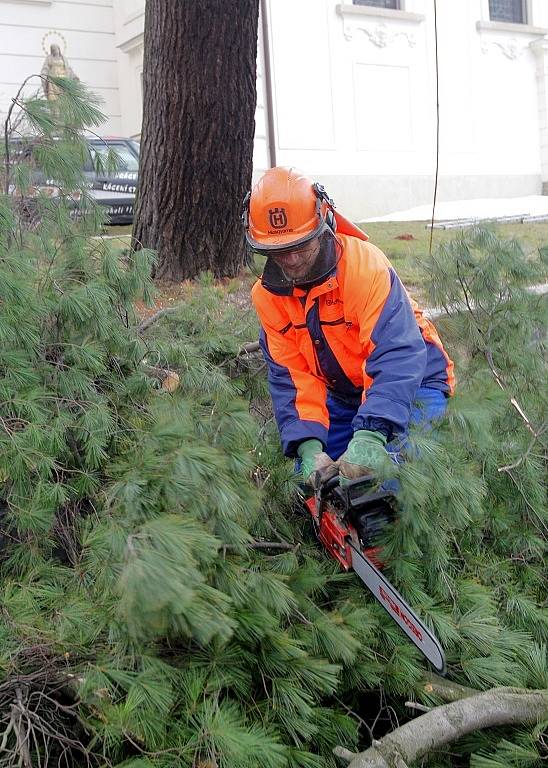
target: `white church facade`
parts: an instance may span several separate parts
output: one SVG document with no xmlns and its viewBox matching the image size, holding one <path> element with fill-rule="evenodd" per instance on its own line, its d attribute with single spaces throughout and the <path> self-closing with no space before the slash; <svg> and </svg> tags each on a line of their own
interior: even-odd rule
<svg viewBox="0 0 548 768">
<path fill-rule="evenodd" d="M 258 65 L 258 98 L 254 163 L 256 174 L 273 164 L 297 166 L 323 183 L 341 208 L 356 220 L 432 201 L 436 162 L 437 86 L 439 97 L 439 200 L 488 197 L 507 197 L 548 193 L 548 0 L 350 0 L 348 0 L 261 0 Z M 76 74 L 101 96 L 107 120 L 101 132 L 138 137 L 141 127 L 144 0 L 0 0 L 0 112 L 4 114 L 23 79 L 39 71 L 51 43 L 58 43 Z"/>
</svg>

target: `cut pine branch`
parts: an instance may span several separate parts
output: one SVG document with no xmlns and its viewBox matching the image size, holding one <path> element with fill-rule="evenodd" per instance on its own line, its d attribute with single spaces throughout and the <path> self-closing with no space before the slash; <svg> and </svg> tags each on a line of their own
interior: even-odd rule
<svg viewBox="0 0 548 768">
<path fill-rule="evenodd" d="M 180 380 L 179 375 L 175 372 L 170 370 L 152 366 L 144 365 L 143 368 L 145 373 L 152 378 L 156 379 L 159 383 L 162 390 L 170 393 L 175 391 L 179 388 Z"/>
<path fill-rule="evenodd" d="M 334 750 L 334 754 L 347 760 L 350 768 L 392 768 L 397 765 L 409 765 L 433 751 L 453 742 L 471 732 L 497 726 L 512 726 L 535 723 L 540 720 L 548 718 L 548 690 L 528 690 L 513 688 L 496 688 L 471 696 L 437 707 L 407 723 L 386 736 L 364 752 L 354 755 L 339 747 Z"/>
<path fill-rule="evenodd" d="M 469 697 L 478 695 L 481 692 L 476 689 L 459 684 L 442 677 L 432 672 L 424 676 L 423 689 L 426 694 L 435 696 L 441 699 L 446 703 L 454 702 Z"/>
<path fill-rule="evenodd" d="M 152 325 L 165 316 L 171 314 L 176 313 L 182 307 L 178 306 L 163 308 L 159 310 L 147 318 L 143 319 L 137 327 L 136 330 L 138 334 L 141 334 Z"/>
</svg>

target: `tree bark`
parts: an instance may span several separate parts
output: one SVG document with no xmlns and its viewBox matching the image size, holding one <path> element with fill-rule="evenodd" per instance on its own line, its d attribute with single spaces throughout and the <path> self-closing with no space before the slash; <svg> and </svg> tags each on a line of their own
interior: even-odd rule
<svg viewBox="0 0 548 768">
<path fill-rule="evenodd" d="M 400 727 L 377 742 L 364 752 L 354 755 L 338 747 L 334 753 L 350 762 L 348 768 L 393 768 L 407 766 L 432 751 L 473 731 L 495 726 L 533 723 L 548 717 L 548 690 L 534 691 L 510 688 L 496 688 L 473 696 L 466 694 L 466 698 L 435 708 Z"/>
<path fill-rule="evenodd" d="M 210 270 L 217 276 L 234 276 L 242 266 L 244 258 L 243 233 L 240 218 L 243 200 L 251 184 L 256 94 L 256 64 L 259 0 L 241 0 L 229 4 L 224 0 L 147 0 L 145 15 L 143 85 L 144 98 L 139 181 L 134 230 L 135 245 L 157 249 L 159 254 L 154 277 L 176 281 L 194 277 L 201 271 Z"/>
</svg>

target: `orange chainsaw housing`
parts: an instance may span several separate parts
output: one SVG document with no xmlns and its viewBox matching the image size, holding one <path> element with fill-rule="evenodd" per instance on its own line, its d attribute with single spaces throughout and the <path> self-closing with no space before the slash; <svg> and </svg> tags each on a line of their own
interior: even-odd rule
<svg viewBox="0 0 548 768">
<path fill-rule="evenodd" d="M 346 572 L 352 568 L 352 559 L 351 550 L 347 543 L 349 539 L 353 540 L 367 558 L 378 568 L 382 570 L 383 564 L 379 558 L 379 547 L 371 547 L 365 548 L 361 546 L 355 529 L 343 519 L 340 513 L 330 504 L 326 503 L 320 520 L 315 497 L 310 497 L 304 501 L 307 508 L 314 520 L 318 531 L 318 537 L 329 553 L 341 566 Z"/>
</svg>

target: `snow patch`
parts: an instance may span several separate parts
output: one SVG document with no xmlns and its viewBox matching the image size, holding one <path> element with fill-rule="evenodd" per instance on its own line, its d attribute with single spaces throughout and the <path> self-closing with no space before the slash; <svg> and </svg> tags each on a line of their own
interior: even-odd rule
<svg viewBox="0 0 548 768">
<path fill-rule="evenodd" d="M 548 216 L 548 196 L 532 195 L 526 197 L 506 198 L 489 198 L 462 200 L 447 202 L 437 202 L 435 211 L 435 221 L 446 221 L 458 219 L 486 219 L 513 216 Z M 362 220 L 367 222 L 380 221 L 430 221 L 432 216 L 432 205 L 428 204 L 415 207 L 407 210 L 394 212 L 378 217 L 374 217 Z"/>
</svg>

